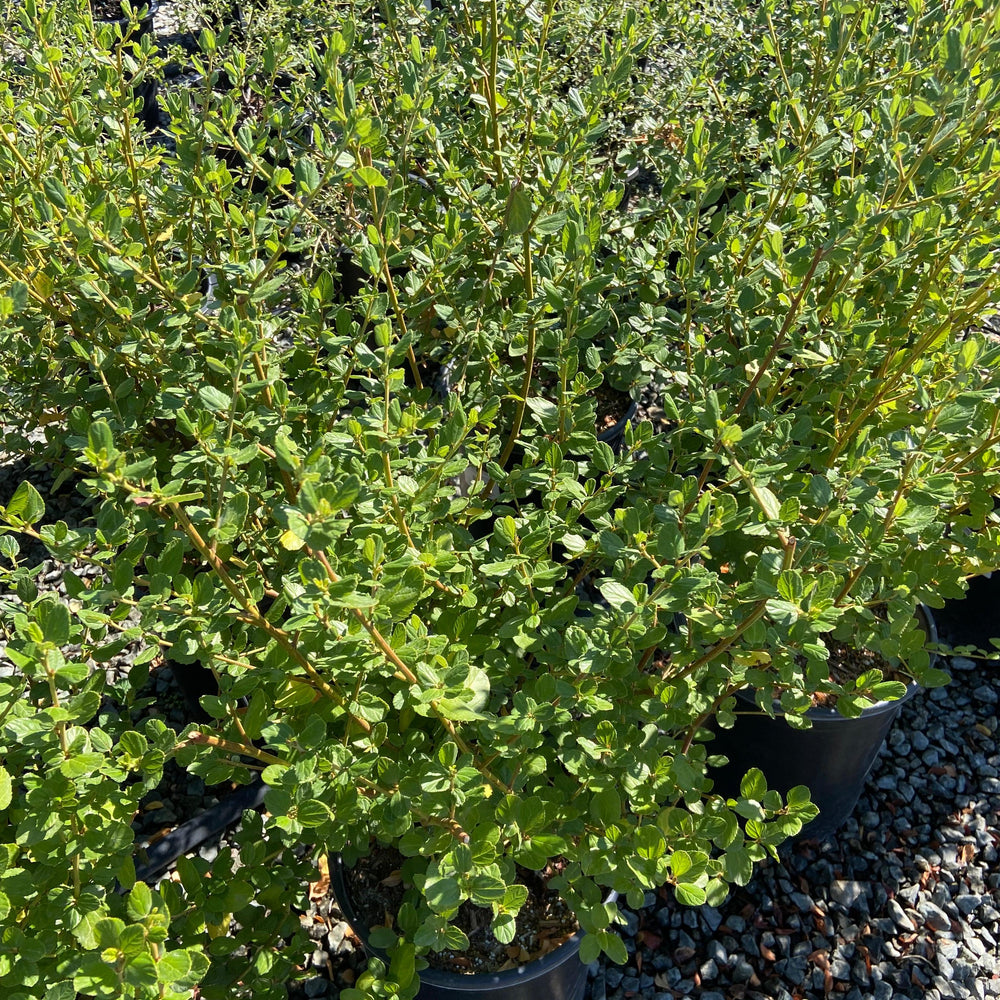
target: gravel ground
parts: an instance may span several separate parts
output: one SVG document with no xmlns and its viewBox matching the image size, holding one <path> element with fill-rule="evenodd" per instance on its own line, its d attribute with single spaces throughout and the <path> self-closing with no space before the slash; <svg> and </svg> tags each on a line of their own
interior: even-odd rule
<svg viewBox="0 0 1000 1000">
<path fill-rule="evenodd" d="M 780 862 L 761 865 L 748 887 L 735 890 L 723 908 L 683 909 L 661 895 L 648 894 L 646 908 L 626 914 L 625 938 L 630 957 L 629 965 L 594 964 L 587 1000 L 699 997 L 703 1000 L 812 998 L 840 994 L 849 1000 L 888 1000 L 892 997 L 963 998 L 1000 996 L 1000 865 L 1000 756 L 996 744 L 998 692 L 996 669 L 955 658 L 951 686 L 922 694 L 906 705 L 872 771 L 854 814 L 831 842 L 807 841 L 784 848 Z"/>
</svg>

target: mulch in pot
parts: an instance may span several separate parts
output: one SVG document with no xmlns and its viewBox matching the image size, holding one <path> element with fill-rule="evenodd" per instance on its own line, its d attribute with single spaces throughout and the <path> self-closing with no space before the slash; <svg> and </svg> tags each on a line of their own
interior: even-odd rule
<svg viewBox="0 0 1000 1000">
<path fill-rule="evenodd" d="M 466 951 L 432 952 L 425 957 L 433 968 L 460 974 L 493 973 L 514 968 L 541 957 L 556 949 L 578 930 L 577 920 L 557 892 L 547 886 L 546 880 L 557 873 L 552 867 L 536 872 L 517 866 L 516 882 L 529 888 L 529 898 L 517 916 L 515 938 L 509 945 L 497 941 L 490 929 L 492 911 L 465 901 L 453 922 L 465 932 L 471 943 Z M 369 928 L 392 926 L 408 889 L 399 872 L 405 860 L 395 848 L 379 846 L 368 856 L 358 860 L 349 873 L 352 902 L 358 915 Z"/>
<path fill-rule="evenodd" d="M 597 406 L 595 424 L 595 431 L 599 434 L 616 426 L 632 405 L 632 400 L 629 394 L 603 383 L 594 393 Z"/>
<path fill-rule="evenodd" d="M 91 0 L 90 4 L 92 12 L 93 18 L 100 21 L 117 21 L 125 17 L 122 5 L 121 0 Z"/>
</svg>

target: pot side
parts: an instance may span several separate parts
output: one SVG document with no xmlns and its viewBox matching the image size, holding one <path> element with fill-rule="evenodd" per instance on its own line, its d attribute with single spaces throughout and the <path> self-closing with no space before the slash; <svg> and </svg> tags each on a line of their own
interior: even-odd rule
<svg viewBox="0 0 1000 1000">
<path fill-rule="evenodd" d="M 709 754 L 724 754 L 730 763 L 712 772 L 716 791 L 727 797 L 738 797 L 741 778 L 751 766 L 761 769 L 770 787 L 784 795 L 795 785 L 806 785 L 821 814 L 805 826 L 796 839 L 829 837 L 836 832 L 853 812 L 872 766 L 902 706 L 922 689 L 912 682 L 901 699 L 874 704 L 855 718 L 846 718 L 832 708 L 814 707 L 805 712 L 813 726 L 807 730 L 792 729 L 779 711 L 774 719 L 760 712 L 751 689 L 737 692 L 738 710 L 750 713 L 738 715 L 736 724 L 730 729 L 713 726 L 716 737 L 708 746 Z M 918 609 L 930 642 L 938 641 L 933 619 L 926 608 Z"/>
</svg>

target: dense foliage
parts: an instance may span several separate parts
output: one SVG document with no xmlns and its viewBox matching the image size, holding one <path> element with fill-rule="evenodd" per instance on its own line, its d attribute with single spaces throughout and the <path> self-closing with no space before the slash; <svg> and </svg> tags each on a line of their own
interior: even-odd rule
<svg viewBox="0 0 1000 1000">
<path fill-rule="evenodd" d="M 751 685 L 764 711 L 800 712 L 823 690 L 849 715 L 904 688 L 874 672 L 844 686 L 828 679 L 825 633 L 878 649 L 907 677 L 938 684 L 912 610 L 961 593 L 965 576 L 997 565 L 998 345 L 980 330 L 997 286 L 1000 60 L 997 8 L 980 2 L 598 3 L 372 4 L 247 4 L 237 31 L 211 9 L 194 56 L 120 40 L 85 8 L 27 0 L 0 39 L 0 389 L 6 393 L 6 443 L 82 479 L 96 513 L 79 530 L 44 522 L 44 499 L 25 483 L 0 517 L 1 623 L 14 674 L 0 679 L 0 983 L 12 997 L 167 996 L 199 987 L 201 997 L 281 996 L 304 950 L 297 914 L 311 862 L 300 845 L 357 857 L 374 837 L 400 848 L 417 891 L 400 917 L 392 967 L 361 980 L 351 997 L 413 995 L 423 953 L 466 943 L 451 919 L 465 898 L 489 909 L 497 938 L 509 941 L 524 897 L 513 870 L 563 859 L 555 884 L 580 919 L 584 957 L 624 957 L 607 888 L 632 900 L 667 882 L 683 904 L 717 901 L 816 812 L 801 789 L 784 802 L 752 772 L 735 800 L 712 794 L 708 720 L 731 723 L 734 691 Z M 265 777 L 267 817 L 246 816 L 235 859 L 181 861 L 178 881 L 135 885 L 130 818 L 170 757 L 210 782 Z M 220 691 L 202 701 L 214 722 L 177 733 L 155 720 L 135 725 L 136 693 L 159 656 L 211 665 Z M 160 89 L 170 131 L 144 134 L 132 90 L 175 59 L 189 59 L 197 75 Z M 44 590 L 17 537 L 40 539 L 59 560 L 100 573 L 66 572 L 67 602 Z M 660 393 L 665 419 L 630 423 L 618 445 L 597 437 L 649 383 Z M 111 690 L 95 665 L 137 639 L 146 644 L 127 680 Z M 42 449 L 25 435 L 44 425 Z"/>
</svg>

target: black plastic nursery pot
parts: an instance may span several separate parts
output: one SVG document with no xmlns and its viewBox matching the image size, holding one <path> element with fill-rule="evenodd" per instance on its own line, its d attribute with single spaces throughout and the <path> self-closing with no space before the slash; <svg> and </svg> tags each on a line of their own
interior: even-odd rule
<svg viewBox="0 0 1000 1000">
<path fill-rule="evenodd" d="M 148 3 L 147 14 L 139 20 L 138 28 L 134 32 L 130 32 L 130 21 L 128 17 L 120 17 L 110 18 L 95 12 L 93 16 L 95 24 L 118 24 L 123 40 L 127 42 L 140 42 L 143 36 L 148 35 L 152 36 L 154 32 L 154 18 L 158 5 L 154 0 Z M 133 87 L 133 94 L 136 99 L 141 101 L 138 117 L 147 130 L 155 129 L 159 124 L 159 107 L 157 99 L 158 85 L 156 79 L 147 79 Z M 134 6 L 140 6 L 137 2 Z"/>
<path fill-rule="evenodd" d="M 174 680 L 182 695 L 187 708 L 193 720 L 198 722 L 207 721 L 211 718 L 201 706 L 200 697 L 207 695 L 219 696 L 219 686 L 211 669 L 199 661 L 193 661 L 189 663 L 182 663 L 169 659 L 166 663 L 172 671 Z"/>
<path fill-rule="evenodd" d="M 464 975 L 429 968 L 420 973 L 421 986 L 416 1000 L 455 1000 L 462 997 L 474 997 L 478 1000 L 583 1000 L 588 970 L 579 959 L 579 950 L 582 933 L 578 931 L 558 948 L 541 958 L 520 967 L 499 972 Z M 363 942 L 367 954 L 387 961 L 386 956 L 369 943 L 369 931 L 352 906 L 345 865 L 341 856 L 331 857 L 330 872 L 331 887 L 345 918 Z M 608 897 L 609 901 L 617 900 L 617 894 L 612 892 Z"/>
<path fill-rule="evenodd" d="M 902 699 L 877 703 L 854 718 L 846 718 L 830 707 L 811 707 L 805 715 L 812 721 L 811 729 L 795 729 L 788 725 L 779 709 L 774 719 L 761 712 L 750 689 L 737 692 L 737 721 L 730 730 L 714 726 L 716 738 L 707 745 L 709 753 L 726 755 L 730 763 L 712 772 L 716 791 L 728 797 L 738 797 L 741 778 L 752 767 L 761 769 L 769 786 L 785 795 L 791 787 L 805 784 L 820 812 L 817 818 L 804 826 L 797 839 L 828 837 L 836 832 L 851 815 L 863 789 L 868 774 L 902 706 L 916 695 L 921 686 L 911 683 Z M 934 623 L 926 609 L 920 609 L 929 641 L 936 642 L 937 637 Z"/>
<path fill-rule="evenodd" d="M 624 445 L 626 426 L 635 418 L 638 408 L 637 402 L 632 400 L 625 413 L 617 423 L 601 432 L 597 436 L 598 441 L 606 443 L 612 448 L 613 452 L 617 454 L 621 452 Z"/>
<path fill-rule="evenodd" d="M 992 652 L 996 649 L 990 640 L 1000 637 L 1000 571 L 970 579 L 967 593 L 962 599 L 946 601 L 944 608 L 935 610 L 935 618 L 941 643 L 951 647 L 974 646 L 982 650 Z"/>
<path fill-rule="evenodd" d="M 244 786 L 213 805 L 203 813 L 187 821 L 148 847 L 136 849 L 136 879 L 152 884 L 182 855 L 195 850 L 205 842 L 215 840 L 229 827 L 240 820 L 245 810 L 257 810 L 263 805 L 267 787 L 258 777 L 249 785 Z"/>
</svg>

